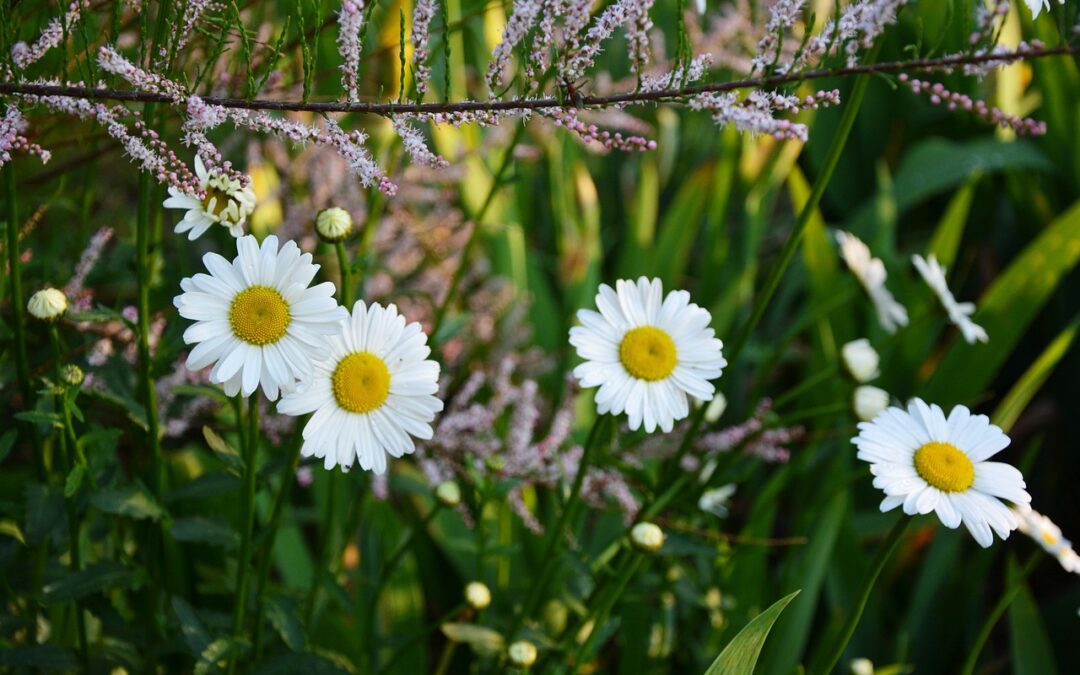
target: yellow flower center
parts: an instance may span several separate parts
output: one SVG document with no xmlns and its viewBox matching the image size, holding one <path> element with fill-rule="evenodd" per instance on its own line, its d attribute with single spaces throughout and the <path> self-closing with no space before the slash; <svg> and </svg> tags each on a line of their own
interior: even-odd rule
<svg viewBox="0 0 1080 675">
<path fill-rule="evenodd" d="M 641 380 L 654 381 L 664 379 L 673 371 L 677 363 L 677 358 L 675 344 L 669 335 L 662 330 L 651 326 L 642 326 L 629 331 L 624 335 L 619 348 L 620 361 L 630 375 Z"/>
<path fill-rule="evenodd" d="M 974 465 L 964 453 L 950 443 L 930 442 L 919 448 L 914 454 L 914 463 L 917 473 L 930 485 L 944 492 L 964 492 L 972 485 L 975 475 Z"/>
<path fill-rule="evenodd" d="M 1053 532 L 1045 530 L 1041 532 L 1041 537 L 1043 541 L 1047 546 L 1052 547 L 1057 546 L 1059 539 Z"/>
<path fill-rule="evenodd" d="M 361 414 L 370 412 L 380 407 L 388 397 L 390 386 L 390 373 L 384 361 L 370 352 L 354 352 L 342 359 L 336 367 L 332 376 L 332 389 L 338 405 L 349 412 Z"/>
<path fill-rule="evenodd" d="M 260 346 L 277 342 L 284 336 L 291 319 L 289 306 L 279 292 L 272 288 L 263 286 L 252 286 L 238 293 L 232 302 L 229 314 L 229 319 L 234 335 L 248 343 Z"/>
<path fill-rule="evenodd" d="M 202 205 L 205 212 L 214 217 L 220 217 L 228 205 L 230 197 L 225 191 L 215 187 L 208 187 L 206 190 L 206 196 L 202 201 Z M 210 205 L 213 200 L 213 206 Z"/>
</svg>

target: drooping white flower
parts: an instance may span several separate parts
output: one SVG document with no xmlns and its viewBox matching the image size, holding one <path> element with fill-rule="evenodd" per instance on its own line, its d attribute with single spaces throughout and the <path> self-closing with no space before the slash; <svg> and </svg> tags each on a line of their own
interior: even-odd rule
<svg viewBox="0 0 1080 675">
<path fill-rule="evenodd" d="M 948 287 L 945 276 L 946 269 L 938 263 L 936 258 L 932 253 L 927 260 L 916 254 L 912 258 L 912 262 L 922 277 L 931 288 L 940 301 L 950 320 L 961 332 L 964 338 L 969 344 L 973 344 L 977 341 L 987 343 L 988 336 L 985 330 L 969 318 L 976 310 L 975 304 L 968 302 L 958 303 Z"/>
<path fill-rule="evenodd" d="M 844 231 L 837 231 L 836 237 L 841 249 L 841 254 L 846 264 L 864 288 L 874 305 L 880 322 L 888 333 L 895 333 L 898 327 L 908 325 L 908 314 L 904 306 L 897 302 L 892 294 L 885 286 L 887 275 L 883 262 L 878 258 L 873 257 L 867 245 L 857 237 Z"/>
<path fill-rule="evenodd" d="M 1018 520 L 1018 529 L 1037 543 L 1049 554 L 1055 557 L 1066 571 L 1074 573 L 1080 573 L 1080 566 L 1077 555 L 1070 541 L 1063 537 L 1061 529 L 1048 517 L 1032 509 L 1027 504 L 1020 504 L 1013 507 L 1013 511 L 1016 515 Z"/>
<path fill-rule="evenodd" d="M 866 422 L 873 420 L 879 413 L 889 407 L 890 397 L 887 391 L 871 385 L 863 385 L 856 388 L 853 394 L 853 409 L 859 420 Z"/>
<path fill-rule="evenodd" d="M 363 469 L 383 474 L 387 466 L 387 456 L 400 457 L 415 450 L 413 438 L 432 439 L 431 422 L 444 405 L 437 397 L 439 365 L 428 358 L 431 350 L 419 323 L 407 323 L 392 304 L 387 307 L 357 301 L 349 318 L 337 333 L 324 340 L 322 347 L 328 358 L 316 364 L 293 392 L 286 394 L 278 406 L 279 412 L 290 415 L 314 413 L 303 430 L 302 456 L 323 458 L 326 470 L 340 465 L 346 472 L 357 460 Z"/>
<path fill-rule="evenodd" d="M 874 379 L 879 375 L 878 369 L 880 358 L 868 339 L 862 338 L 845 343 L 841 350 L 841 357 L 847 370 L 857 382 L 864 383 Z"/>
<path fill-rule="evenodd" d="M 175 233 L 187 233 L 189 240 L 195 240 L 217 222 L 227 228 L 233 237 L 243 236 L 243 226 L 255 207 L 255 196 L 249 180 L 247 184 L 218 171 L 209 172 L 205 167 L 200 157 L 196 154 L 195 161 L 196 174 L 205 197 L 201 198 L 184 192 L 174 186 L 169 188 L 170 197 L 163 202 L 163 207 L 186 210 L 184 217 L 175 227 Z"/>
<path fill-rule="evenodd" d="M 574 375 L 584 388 L 597 387 L 596 404 L 600 413 L 628 414 L 630 429 L 635 430 L 643 426 L 650 434 L 658 427 L 665 432 L 671 431 L 675 421 L 685 418 L 689 412 L 688 395 L 704 401 L 711 400 L 715 390 L 710 381 L 720 376 L 727 363 L 722 355 L 722 342 L 714 336 L 709 312 L 692 303 L 686 290 L 672 291 L 664 298 L 661 280 L 642 277 L 636 281 L 618 280 L 614 289 L 603 283 L 596 297 L 599 312 L 583 309 L 577 313 L 582 325 L 570 329 L 570 342 L 585 361 L 574 369 Z"/>
<path fill-rule="evenodd" d="M 196 322 L 184 332 L 184 343 L 195 345 L 187 357 L 187 368 L 199 370 L 213 364 L 209 380 L 222 385 L 226 394 L 250 396 L 260 385 L 268 400 L 276 400 L 281 390 L 290 391 L 299 379 L 311 371 L 313 362 L 325 358 L 327 337 L 336 333 L 348 313 L 334 300 L 335 287 L 330 281 L 308 288 L 320 266 L 311 262 L 311 253 L 301 253 L 294 241 L 286 242 L 279 250 L 277 237 L 268 235 L 260 247 L 254 236 L 248 235 L 237 240 L 238 256 L 231 262 L 216 253 L 208 253 L 202 258 L 209 274 L 200 273 L 181 281 L 182 294 L 173 299 L 180 315 Z"/>
<path fill-rule="evenodd" d="M 1012 465 L 987 460 L 1010 444 L 1010 438 L 984 415 L 972 415 L 965 406 L 955 406 L 947 417 L 937 405 L 929 406 L 920 399 L 914 399 L 905 410 L 895 407 L 883 411 L 871 421 L 858 424 L 860 432 L 852 441 L 858 449 L 858 458 L 871 463 L 874 485 L 887 494 L 880 506 L 882 513 L 901 506 L 908 515 L 934 513 L 946 527 L 957 528 L 962 522 L 981 546 L 990 547 L 994 532 L 1003 540 L 1018 526 L 1018 517 L 1001 499 L 1026 505 L 1031 502 L 1022 474 Z"/>
<path fill-rule="evenodd" d="M 1025 0 L 1025 2 L 1031 11 L 1033 18 L 1037 18 L 1043 9 L 1050 11 L 1051 7 L 1050 0 Z M 1064 4 L 1064 0 L 1058 0 L 1059 4 Z"/>
</svg>

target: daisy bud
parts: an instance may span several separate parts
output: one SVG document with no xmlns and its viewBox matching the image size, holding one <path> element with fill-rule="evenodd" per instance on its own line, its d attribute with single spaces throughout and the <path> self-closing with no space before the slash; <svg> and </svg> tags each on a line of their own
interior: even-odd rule
<svg viewBox="0 0 1080 675">
<path fill-rule="evenodd" d="M 511 644 L 508 649 L 508 656 L 511 664 L 519 668 L 526 669 L 530 668 L 535 663 L 537 656 L 537 650 L 534 644 L 525 640 L 520 640 Z"/>
<path fill-rule="evenodd" d="M 647 522 L 642 522 L 635 525 L 631 531 L 631 540 L 635 548 L 646 553 L 654 553 L 660 550 L 663 545 L 665 537 L 663 532 L 657 525 Z"/>
<path fill-rule="evenodd" d="M 71 387 L 78 387 L 84 382 L 84 373 L 79 367 L 73 364 L 67 364 L 61 370 L 61 378 L 64 383 Z"/>
<path fill-rule="evenodd" d="M 856 416 L 862 421 L 868 422 L 872 420 L 881 412 L 889 407 L 890 399 L 889 395 L 884 389 L 868 385 L 856 387 L 853 397 L 853 405 Z"/>
<path fill-rule="evenodd" d="M 712 401 L 709 403 L 704 415 L 704 421 L 710 425 L 718 421 L 725 411 L 727 406 L 727 401 L 725 396 L 717 391 Z"/>
<path fill-rule="evenodd" d="M 68 303 L 66 297 L 62 291 L 54 288 L 45 288 L 33 294 L 27 303 L 27 308 L 31 315 L 38 319 L 50 321 L 58 318 L 66 311 Z"/>
<path fill-rule="evenodd" d="M 868 382 L 878 376 L 879 355 L 870 344 L 869 340 L 863 338 L 846 343 L 842 348 L 841 353 L 845 367 L 855 380 L 860 383 Z"/>
<path fill-rule="evenodd" d="M 849 668 L 852 675 L 874 675 L 874 667 L 872 662 L 866 658 L 857 658 L 850 661 Z"/>
<path fill-rule="evenodd" d="M 467 603 L 470 607 L 476 610 L 482 610 L 486 608 L 490 605 L 492 599 L 490 590 L 484 583 L 474 581 L 467 584 L 464 590 L 464 596 Z"/>
<path fill-rule="evenodd" d="M 325 241 L 335 243 L 345 240 L 351 233 L 353 229 L 353 220 L 348 211 L 339 207 L 330 207 L 319 212 L 316 219 L 316 229 L 319 236 Z"/>
<path fill-rule="evenodd" d="M 455 508 L 460 504 L 461 498 L 461 492 L 457 483 L 453 481 L 444 481 L 437 486 L 435 492 L 436 500 L 443 506 L 447 508 Z"/>
</svg>

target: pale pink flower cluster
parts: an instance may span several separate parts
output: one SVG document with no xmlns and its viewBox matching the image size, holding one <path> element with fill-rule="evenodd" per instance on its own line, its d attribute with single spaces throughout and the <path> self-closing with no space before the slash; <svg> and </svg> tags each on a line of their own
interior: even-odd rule
<svg viewBox="0 0 1080 675">
<path fill-rule="evenodd" d="M 740 449 L 743 454 L 756 457 L 770 463 L 785 463 L 790 457 L 790 450 L 788 446 L 801 440 L 805 434 L 805 429 L 801 426 L 785 427 L 766 427 L 771 410 L 771 399 L 762 399 L 751 418 L 740 424 L 719 431 L 703 434 L 695 441 L 694 449 L 703 458 Z"/>
<path fill-rule="evenodd" d="M 742 100 L 734 92 L 720 93 L 708 92 L 691 97 L 689 104 L 692 109 L 708 111 L 719 126 L 733 125 L 738 131 L 770 135 L 781 140 L 795 139 L 806 142 L 808 135 L 807 125 L 775 117 L 776 112 L 789 112 L 796 113 L 805 108 L 813 109 L 838 103 L 840 93 L 836 90 L 819 92 L 803 99 L 755 89 Z"/>
<path fill-rule="evenodd" d="M 765 33 L 759 40 L 757 46 L 757 53 L 751 61 L 753 71 L 763 71 L 777 60 L 780 56 L 777 52 L 786 33 L 790 31 L 801 18 L 805 4 L 805 0 L 777 0 L 770 9 L 769 18 L 765 24 Z"/>
<path fill-rule="evenodd" d="M 76 25 L 80 18 L 82 10 L 89 6 L 89 2 L 85 0 L 79 0 L 70 4 L 63 20 L 56 18 L 50 20 L 37 39 L 32 45 L 28 45 L 24 42 L 17 42 L 11 49 L 12 62 L 20 70 L 24 70 L 44 56 L 47 52 L 61 43 L 65 33 L 65 23 L 68 33 Z"/>
<path fill-rule="evenodd" d="M 714 60 L 712 54 L 706 53 L 693 57 L 687 66 L 678 65 L 673 69 L 667 72 L 659 74 L 647 74 L 642 76 L 640 89 L 645 92 L 662 90 L 674 86 L 681 86 L 700 81 L 706 75 Z"/>
<path fill-rule="evenodd" d="M 505 25 L 501 42 L 493 49 L 486 76 L 486 80 L 490 95 L 493 99 L 498 96 L 500 92 L 504 75 L 514 48 L 524 37 L 537 18 L 541 8 L 542 0 L 515 0 L 511 14 Z M 553 19 L 552 13 L 548 12 L 544 19 Z M 549 35 L 544 39 L 550 39 Z"/>
<path fill-rule="evenodd" d="M 614 33 L 619 26 L 627 26 L 628 40 L 632 46 L 632 59 L 635 68 L 642 68 L 648 61 L 648 39 L 643 35 L 642 26 L 648 23 L 647 18 L 648 11 L 653 4 L 653 0 L 618 0 L 606 8 L 583 36 L 569 35 L 569 43 L 565 47 L 568 54 L 564 63 L 560 65 L 561 77 L 564 82 L 574 82 L 581 78 L 603 50 L 603 45 Z"/>
<path fill-rule="evenodd" d="M 652 150 L 656 148 L 656 142 L 637 135 L 624 136 L 621 132 L 611 132 L 599 129 L 595 124 L 586 124 L 579 119 L 576 111 L 568 109 L 553 109 L 543 113 L 545 117 L 549 117 L 554 120 L 555 126 L 565 128 L 575 133 L 586 143 L 597 143 L 606 150 L 639 151 Z"/>
<path fill-rule="evenodd" d="M 359 100 L 359 77 L 358 73 L 359 69 L 361 45 L 361 31 L 363 27 L 365 0 L 345 0 L 338 15 L 339 33 L 337 40 L 339 52 L 343 59 L 342 69 L 342 85 L 350 102 Z"/>
<path fill-rule="evenodd" d="M 775 63 L 777 72 L 784 73 L 796 71 L 821 61 L 834 47 L 843 49 L 846 56 L 846 65 L 853 66 L 857 63 L 859 50 L 869 49 L 880 34 L 889 26 L 896 23 L 898 9 L 911 0 L 856 0 L 844 8 L 837 20 L 829 19 L 820 32 L 807 39 L 805 46 L 791 62 Z"/>
<path fill-rule="evenodd" d="M 412 64 L 416 89 L 420 97 L 426 93 L 430 76 L 430 69 L 426 62 L 429 54 L 428 49 L 430 38 L 430 28 L 438 7 L 436 0 L 416 0 L 413 13 L 411 38 L 413 46 Z"/>
<path fill-rule="evenodd" d="M 183 50 L 192 34 L 198 21 L 206 14 L 224 9 L 225 5 L 217 0 L 187 0 L 186 7 L 182 20 L 177 23 L 178 30 L 174 38 L 176 52 Z"/>
<path fill-rule="evenodd" d="M 12 152 L 18 152 L 38 156 L 43 163 L 47 163 L 51 157 L 51 153 L 29 139 L 23 135 L 28 125 L 21 113 L 15 106 L 9 106 L 0 120 L 0 167 L 12 159 Z"/>
<path fill-rule="evenodd" d="M 449 162 L 429 149 L 421 132 L 408 124 L 408 120 L 402 116 L 397 116 L 392 119 L 393 128 L 400 138 L 406 151 L 415 162 L 434 168 L 444 168 L 449 166 Z"/>
<path fill-rule="evenodd" d="M 115 234 L 111 227 L 103 227 L 93 235 L 82 253 L 72 276 L 65 285 L 63 291 L 69 302 L 69 307 L 76 311 L 84 311 L 90 308 L 93 297 L 93 290 L 85 287 L 86 278 L 96 265 L 102 254 L 105 247 Z"/>
<path fill-rule="evenodd" d="M 122 78 L 139 90 L 166 94 L 172 98 L 175 104 L 181 104 L 187 101 L 187 93 L 180 84 L 160 75 L 148 71 L 135 65 L 112 47 L 107 45 L 100 47 L 98 54 L 98 62 L 102 69 Z"/>
<path fill-rule="evenodd" d="M 943 84 L 929 82 L 901 74 L 898 79 L 909 87 L 913 93 L 926 96 L 933 105 L 946 105 L 950 111 L 960 109 L 967 111 L 988 122 L 997 126 L 1010 129 L 1019 135 L 1041 136 L 1047 132 L 1046 122 L 1030 118 L 1024 118 L 1004 112 L 995 106 L 990 106 L 984 100 L 973 99 L 969 96 L 948 90 Z"/>
</svg>

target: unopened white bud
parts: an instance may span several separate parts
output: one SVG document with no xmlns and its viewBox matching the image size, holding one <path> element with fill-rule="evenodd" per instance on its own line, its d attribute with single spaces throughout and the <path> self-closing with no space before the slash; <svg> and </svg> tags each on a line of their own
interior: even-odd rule
<svg viewBox="0 0 1080 675">
<path fill-rule="evenodd" d="M 890 399 L 889 393 L 880 388 L 869 385 L 863 385 L 856 388 L 853 395 L 853 406 L 856 416 L 862 421 L 871 421 L 882 411 L 889 407 Z"/>
<path fill-rule="evenodd" d="M 435 494 L 437 501 L 443 506 L 449 508 L 455 508 L 460 504 L 461 498 L 461 492 L 457 483 L 453 481 L 445 481 L 436 486 Z"/>
<path fill-rule="evenodd" d="M 726 409 L 727 405 L 726 397 L 722 393 L 717 392 L 709 403 L 704 414 L 704 421 L 708 424 L 713 424 L 722 416 Z"/>
<path fill-rule="evenodd" d="M 62 291 L 54 288 L 45 288 L 33 294 L 28 302 L 27 308 L 31 315 L 42 320 L 53 320 L 59 317 L 66 311 L 68 303 L 66 297 Z"/>
<path fill-rule="evenodd" d="M 519 668 L 527 669 L 531 667 L 535 662 L 537 658 L 537 650 L 534 644 L 525 640 L 519 640 L 511 644 L 508 649 L 508 656 L 511 664 Z"/>
<path fill-rule="evenodd" d="M 654 553 L 659 550 L 663 545 L 665 537 L 664 533 L 657 525 L 647 522 L 642 522 L 635 525 L 631 530 L 631 540 L 635 548 L 643 552 L 650 553 Z"/>
<path fill-rule="evenodd" d="M 348 211 L 339 207 L 330 207 L 319 212 L 316 218 L 316 230 L 320 237 L 326 241 L 333 243 L 342 241 L 348 237 L 353 228 L 353 220 Z"/>
<path fill-rule="evenodd" d="M 870 343 L 868 339 L 863 338 L 846 343 L 841 350 L 842 359 L 847 370 L 857 382 L 862 383 L 868 382 L 878 376 L 879 356 Z"/>
<path fill-rule="evenodd" d="M 486 608 L 490 605 L 492 598 L 489 588 L 485 584 L 475 581 L 467 584 L 464 590 L 464 596 L 467 603 L 470 607 L 476 610 L 482 610 Z"/>
</svg>

